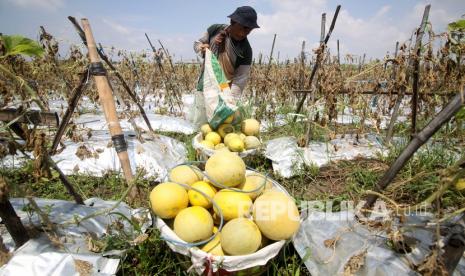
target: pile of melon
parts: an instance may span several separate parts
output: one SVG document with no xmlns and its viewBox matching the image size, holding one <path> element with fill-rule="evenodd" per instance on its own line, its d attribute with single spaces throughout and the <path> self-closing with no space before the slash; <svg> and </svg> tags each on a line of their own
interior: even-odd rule
<svg viewBox="0 0 465 276">
<path fill-rule="evenodd" d="M 208 124 L 201 125 L 202 140 L 200 144 L 209 149 L 215 150 L 237 152 L 259 148 L 261 143 L 258 137 L 260 130 L 260 123 L 254 119 L 247 119 L 243 121 L 237 129 L 231 124 L 233 117 L 230 117 L 215 130 Z"/>
<path fill-rule="evenodd" d="M 236 153 L 220 151 L 210 157 L 205 164 L 205 175 L 197 167 L 186 165 L 180 165 L 170 171 L 169 180 L 156 186 L 150 193 L 150 202 L 153 212 L 172 226 L 173 231 L 179 238 L 187 243 L 196 243 L 209 240 L 198 247 L 202 250 L 215 256 L 234 256 L 251 254 L 272 242 L 291 238 L 300 226 L 298 209 L 293 199 L 273 185 L 271 181 L 263 175 L 255 172 L 246 171 L 246 167 L 242 159 Z M 219 228 L 222 216 L 223 227 Z"/>
</svg>

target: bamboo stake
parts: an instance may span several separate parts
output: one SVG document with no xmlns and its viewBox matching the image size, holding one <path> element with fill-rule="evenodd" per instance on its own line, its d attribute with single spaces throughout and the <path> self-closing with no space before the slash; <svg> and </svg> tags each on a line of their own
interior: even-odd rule
<svg viewBox="0 0 465 276">
<path fill-rule="evenodd" d="M 159 43 L 165 55 L 168 59 L 170 66 L 170 68 L 173 74 L 176 76 L 176 74 L 174 66 L 172 62 L 171 56 L 170 55 L 167 49 L 166 50 L 164 46 L 161 41 L 161 40 L 158 39 L 158 43 Z"/>
<path fill-rule="evenodd" d="M 463 100 L 465 96 L 465 86 L 462 92 L 456 94 L 456 96 L 448 103 L 444 109 L 440 112 L 430 121 L 426 127 L 417 134 L 414 137 L 387 171 L 375 186 L 375 192 L 379 192 L 385 189 L 391 182 L 407 162 L 420 147 L 427 142 L 430 137 L 431 137 L 461 109 L 463 105 Z M 371 208 L 377 198 L 375 195 L 368 196 L 365 208 Z"/>
<path fill-rule="evenodd" d="M 120 74 L 109 60 L 107 56 L 101 51 L 97 51 L 99 56 L 100 56 L 115 74 L 122 84 L 128 94 L 135 103 L 137 106 L 146 124 L 150 131 L 150 132 L 154 132 L 143 107 L 140 105 L 138 97 L 133 93 L 124 79 L 121 74 Z M 70 16 L 68 16 L 68 18 L 72 23 L 76 29 L 77 32 L 84 44 L 87 46 L 87 43 L 86 38 L 84 32 L 74 17 Z"/>
<path fill-rule="evenodd" d="M 341 7 L 339 4 L 337 7 L 331 23 L 329 31 L 326 35 L 326 37 L 324 41 L 323 40 L 323 45 L 326 45 L 328 41 L 335 26 L 336 20 Z M 312 82 L 319 65 L 321 61 L 321 57 L 323 53 L 323 49 L 317 53 L 317 59 L 313 67 L 310 77 L 309 84 L 309 88 L 311 88 Z M 295 114 L 300 112 L 304 102 L 306 98 L 306 94 L 305 93 L 298 104 Z M 297 117 L 298 116 L 294 116 L 294 122 L 296 121 Z"/>
<path fill-rule="evenodd" d="M 397 76 L 397 64 L 395 63 L 393 63 L 393 69 L 391 78 L 393 82 L 394 80 L 395 82 L 395 80 Z M 398 54 L 399 43 L 397 40 L 395 48 L 394 59 L 396 59 Z"/>
<path fill-rule="evenodd" d="M 29 235 L 9 200 L 8 186 L 3 177 L 0 177 L 0 217 L 8 232 L 9 232 L 15 243 L 16 248 L 20 247 L 30 239 Z"/>
<path fill-rule="evenodd" d="M 421 48 L 422 40 L 428 19 L 430 9 L 430 5 L 426 5 L 421 25 L 416 36 L 420 38 L 417 39 L 418 47 L 416 47 L 416 51 L 414 57 L 414 66 L 412 76 L 413 74 L 413 83 L 412 88 L 413 92 L 412 105 L 412 119 L 411 138 L 416 133 L 417 129 L 417 117 L 418 95 L 419 76 L 420 70 L 420 64 Z"/>
<path fill-rule="evenodd" d="M 307 120 L 307 128 L 305 142 L 305 147 L 307 147 L 313 135 L 312 134 L 312 120 L 313 120 L 312 116 L 312 112 L 309 112 Z M 323 13 L 322 16 L 321 24 L 320 41 L 320 47 L 324 47 L 325 30 L 326 22 L 326 13 Z M 315 92 L 311 94 L 312 107 L 315 102 Z M 311 87 L 311 83 L 309 87 L 310 89 Z M 322 50 L 325 48 L 321 48 Z"/>
<path fill-rule="evenodd" d="M 161 73 L 163 82 L 165 87 L 167 91 L 170 90 L 172 91 L 174 100 L 177 102 L 179 108 L 181 109 L 180 98 L 180 97 L 177 92 L 177 91 L 172 83 L 170 77 L 169 79 L 159 58 L 157 58 L 157 52 L 150 39 L 147 34 L 146 32 L 145 35 L 148 41 L 155 56 L 155 60 Z M 174 107 L 174 103 L 172 102 L 171 97 L 167 97 L 170 103 L 172 108 Z"/>
<path fill-rule="evenodd" d="M 106 75 L 94 75 L 94 79 L 96 84 L 99 95 L 99 97 L 112 138 L 113 144 L 117 152 L 118 158 L 119 158 L 125 179 L 128 185 L 132 183 L 134 178 L 132 172 L 125 139 L 117 116 L 115 103 L 113 98 L 113 94 Z M 87 43 L 89 58 L 92 64 L 103 66 L 97 52 L 97 48 L 88 19 L 81 19 L 81 20 Z M 136 199 L 138 192 L 135 185 L 129 196 L 130 201 Z"/>
<path fill-rule="evenodd" d="M 68 102 L 68 106 L 62 119 L 56 134 L 53 141 L 52 146 L 50 150 L 50 154 L 55 154 L 57 148 L 62 136 L 63 135 L 68 124 L 83 92 L 86 82 L 88 75 L 88 68 L 82 74 L 80 83 L 74 90 L 70 99 Z"/>
<path fill-rule="evenodd" d="M 305 82 L 305 41 L 302 41 L 301 56 L 301 64 L 299 81 L 300 87 L 304 88 Z"/>
<path fill-rule="evenodd" d="M 393 135 L 393 131 L 394 125 L 397 120 L 398 115 L 401 103 L 403 99 L 404 94 L 406 90 L 406 87 L 403 87 L 400 92 L 399 96 L 397 98 L 392 114 L 387 133 L 386 138 L 386 142 L 388 143 L 391 139 Z M 414 48 L 414 52 L 417 53 L 417 52 L 420 47 L 421 41 L 427 21 L 429 13 L 430 7 L 428 4 L 425 8 L 422 20 L 420 27 L 420 30 L 423 29 L 423 31 L 419 31 L 416 40 Z M 414 65 L 415 59 L 411 58 L 409 62 L 409 67 L 413 67 Z M 410 76 L 410 74 L 407 74 L 406 79 L 406 83 L 408 84 Z"/>
<path fill-rule="evenodd" d="M 271 68 L 271 66 L 273 58 L 273 53 L 275 45 L 276 38 L 277 34 L 274 34 L 274 36 L 273 40 L 270 54 L 269 59 L 268 65 L 266 70 L 265 77 L 269 79 L 270 79 L 268 74 Z"/>
</svg>

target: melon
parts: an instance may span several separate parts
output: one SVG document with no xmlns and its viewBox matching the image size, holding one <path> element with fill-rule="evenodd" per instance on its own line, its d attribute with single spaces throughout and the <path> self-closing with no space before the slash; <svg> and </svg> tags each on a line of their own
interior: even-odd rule
<svg viewBox="0 0 465 276">
<path fill-rule="evenodd" d="M 209 149 L 214 149 L 215 146 L 211 141 L 207 140 L 203 140 L 199 143 L 201 144 L 205 147 Z"/>
<path fill-rule="evenodd" d="M 218 148 L 220 149 L 215 149 L 219 152 L 232 152 L 225 146 L 223 147 Z"/>
<path fill-rule="evenodd" d="M 255 223 L 251 220 L 246 218 L 236 218 L 226 223 L 223 228 L 221 232 L 221 246 L 225 253 L 235 256 L 240 255 L 245 255 L 253 253 L 260 247 L 262 237 L 259 229 Z"/>
<path fill-rule="evenodd" d="M 245 138 L 248 137 L 243 133 L 239 133 L 239 135 L 241 139 L 241 140 L 245 142 Z"/>
<path fill-rule="evenodd" d="M 250 214 L 251 209 L 253 204 L 251 198 L 247 194 L 240 192 L 224 189 L 216 193 L 213 199 L 219 208 L 219 211 L 214 205 L 214 212 L 219 218 L 220 210 L 222 214 L 225 221 L 240 217 L 244 217 Z"/>
<path fill-rule="evenodd" d="M 224 138 L 224 143 L 227 147 L 229 142 L 232 138 L 238 138 L 240 137 L 239 134 L 235 133 L 228 133 Z"/>
<path fill-rule="evenodd" d="M 261 146 L 261 142 L 260 141 L 256 136 L 246 136 L 244 140 L 245 148 L 248 149 L 255 149 L 260 147 Z"/>
<path fill-rule="evenodd" d="M 462 178 L 458 179 L 458 180 L 455 185 L 455 188 L 460 191 L 461 190 L 465 189 L 465 178 Z"/>
<path fill-rule="evenodd" d="M 228 143 L 228 147 L 231 151 L 236 152 L 241 152 L 243 151 L 245 147 L 244 143 L 241 139 L 240 137 L 236 137 L 238 138 L 233 138 L 229 139 Z"/>
<path fill-rule="evenodd" d="M 208 159 L 205 166 L 205 170 L 207 174 L 212 181 L 213 185 L 221 187 L 217 183 L 223 186 L 229 187 L 233 187 L 241 184 L 245 181 L 245 177 L 246 167 L 244 162 L 237 154 L 229 152 L 223 151 L 217 151 Z"/>
<path fill-rule="evenodd" d="M 188 191 L 188 195 L 190 204 L 193 206 L 199 206 L 203 207 L 207 209 L 212 207 L 212 203 L 211 200 L 200 193 L 201 192 L 202 192 L 208 196 L 208 197 L 213 198 L 216 192 L 216 190 L 213 186 L 208 183 L 204 181 L 198 181 L 191 185 L 192 189 Z M 195 190 L 199 190 L 200 192 L 199 192 Z"/>
<path fill-rule="evenodd" d="M 216 256 L 224 256 L 224 253 L 221 246 L 221 233 L 218 233 L 214 238 L 201 248 L 202 251 L 209 253 Z M 213 231 L 214 233 L 216 232 L 214 231 Z"/>
<path fill-rule="evenodd" d="M 260 124 L 257 120 L 253 119 L 247 119 L 242 122 L 241 127 L 243 133 L 248 136 L 256 136 L 259 134 L 260 128 Z"/>
<path fill-rule="evenodd" d="M 205 137 L 204 140 L 209 141 L 213 143 L 213 145 L 217 145 L 217 144 L 221 143 L 221 137 L 218 133 L 214 132 L 212 132 L 208 133 Z"/>
<path fill-rule="evenodd" d="M 229 133 L 235 132 L 234 131 L 234 127 L 230 124 L 223 124 L 219 126 L 217 130 L 217 133 L 223 138 Z"/>
<path fill-rule="evenodd" d="M 238 188 L 245 192 L 252 200 L 255 200 L 263 191 L 267 189 L 271 189 L 273 185 L 270 179 L 271 178 L 267 178 L 263 175 L 259 174 L 252 174 L 246 176 L 246 180 L 243 185 L 238 186 Z"/>
<path fill-rule="evenodd" d="M 300 224 L 300 219 L 298 210 L 294 200 L 282 192 L 275 190 L 268 190 L 255 200 L 253 208 L 253 217 L 262 234 L 271 240 L 283 240 L 291 238 L 299 228 Z"/>
<path fill-rule="evenodd" d="M 205 124 L 203 125 L 202 125 L 200 129 L 202 133 L 203 137 L 204 137 L 209 133 L 213 131 L 209 124 Z"/>
<path fill-rule="evenodd" d="M 212 236 L 213 232 L 213 219 L 211 215 L 205 208 L 198 206 L 193 206 L 185 209 L 181 210 L 175 218 L 174 223 L 174 231 L 178 237 L 187 242 L 195 242 L 205 240 Z"/>
<path fill-rule="evenodd" d="M 165 219 L 173 218 L 183 209 L 187 207 L 189 202 L 188 197 L 187 191 L 181 186 L 175 183 L 168 182 L 164 182 L 154 187 L 149 196 L 152 211 L 159 217 Z"/>
<path fill-rule="evenodd" d="M 215 145 L 214 149 L 217 150 L 221 149 L 226 147 L 224 143 L 220 143 L 216 145 Z"/>
<path fill-rule="evenodd" d="M 203 179 L 203 175 L 200 170 L 196 167 L 187 165 L 179 165 L 181 166 L 177 166 L 170 171 L 169 176 L 169 180 L 178 183 L 184 184 L 189 186 L 196 182 L 201 180 Z"/>
</svg>

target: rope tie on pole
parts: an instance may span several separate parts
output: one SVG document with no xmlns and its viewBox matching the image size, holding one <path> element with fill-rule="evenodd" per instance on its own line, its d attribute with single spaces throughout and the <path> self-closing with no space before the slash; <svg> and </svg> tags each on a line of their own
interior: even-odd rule
<svg viewBox="0 0 465 276">
<path fill-rule="evenodd" d="M 115 135 L 111 136 L 111 137 L 113 144 L 114 147 L 117 153 L 123 152 L 127 150 L 128 146 L 125 140 L 124 135 L 125 134 L 117 134 L 119 135 Z"/>
<path fill-rule="evenodd" d="M 95 76 L 106 76 L 107 74 L 106 70 L 104 67 L 102 62 L 91 62 L 90 65 L 89 70 L 89 74 Z"/>
</svg>

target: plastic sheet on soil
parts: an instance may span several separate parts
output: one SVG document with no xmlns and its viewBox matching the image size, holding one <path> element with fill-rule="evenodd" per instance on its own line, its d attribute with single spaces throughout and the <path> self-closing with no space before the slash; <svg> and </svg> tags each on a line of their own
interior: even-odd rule
<svg viewBox="0 0 465 276">
<path fill-rule="evenodd" d="M 132 209 L 123 202 L 113 209 L 111 214 L 99 215 L 83 221 L 79 225 L 73 224 L 63 225 L 63 223 L 71 221 L 76 217 L 83 217 L 106 210 L 114 206 L 116 202 L 112 201 L 105 201 L 98 198 L 91 198 L 85 201 L 85 205 L 80 205 L 68 201 L 36 198 L 36 201 L 41 210 L 46 210 L 51 223 L 56 224 L 59 237 L 58 243 L 62 244 L 62 248 L 54 246 L 58 241 L 51 242 L 48 236 L 42 232 L 39 237 L 30 240 L 21 247 L 14 251 L 12 259 L 6 264 L 0 268 L 0 275 L 77 275 L 78 269 L 85 269 L 92 275 L 114 275 L 117 271 L 119 263 L 124 251 L 117 250 L 101 253 L 96 253 L 89 251 L 87 237 L 92 236 L 95 240 L 110 234 L 108 230 L 115 223 L 122 226 L 123 231 L 130 237 L 134 239 L 139 235 L 128 222 L 115 213 L 121 214 L 130 219 L 132 217 L 139 222 L 142 234 L 151 224 L 150 212 L 145 208 Z M 40 221 L 37 214 L 28 214 L 26 206 L 28 202 L 25 198 L 11 198 L 11 202 L 22 222 L 27 226 L 33 224 L 40 227 Z M 2 232 L 2 239 L 9 250 L 13 252 L 14 244 L 12 238 L 6 231 Z"/>
<path fill-rule="evenodd" d="M 414 275 L 419 275 L 409 267 L 409 262 L 418 265 L 428 255 L 435 236 L 435 227 L 427 229 L 423 227 L 431 217 L 427 215 L 413 215 L 407 216 L 403 226 L 405 236 L 409 237 L 416 241 L 410 253 L 403 254 L 395 252 L 387 246 L 387 235 L 385 231 L 380 229 L 372 230 L 356 221 L 353 212 L 346 211 L 330 213 L 311 211 L 302 223 L 299 230 L 293 239 L 293 243 L 298 253 L 304 260 L 306 266 L 312 275 L 342 275 L 346 265 L 352 257 L 360 254 L 362 265 L 355 274 L 363 276 Z M 453 275 L 465 275 L 465 261 L 463 257 Z"/>
</svg>

